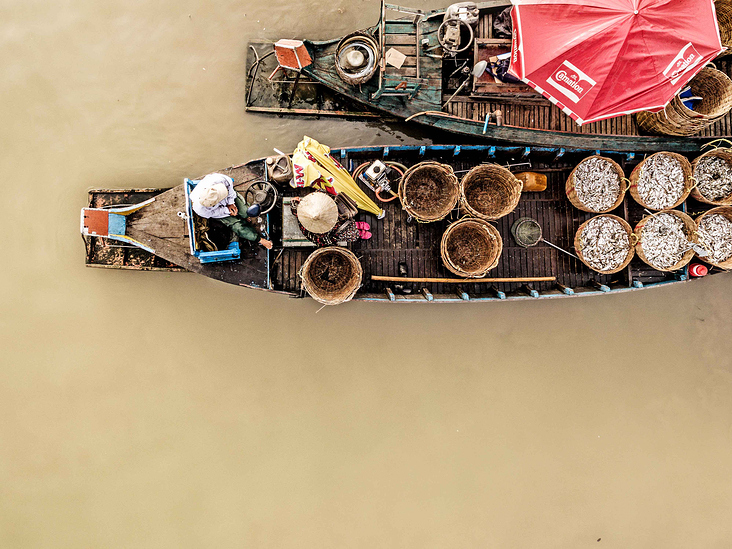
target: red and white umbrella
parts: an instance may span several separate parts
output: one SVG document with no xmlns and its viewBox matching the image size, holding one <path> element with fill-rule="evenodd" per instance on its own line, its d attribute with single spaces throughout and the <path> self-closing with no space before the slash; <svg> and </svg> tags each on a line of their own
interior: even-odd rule
<svg viewBox="0 0 732 549">
<path fill-rule="evenodd" d="M 663 108 L 705 64 L 717 56 L 722 50 L 713 0 L 512 0 L 513 40 L 510 72 L 538 91 L 562 109 L 578 123 L 582 124 L 644 110 L 657 111 Z"/>
</svg>

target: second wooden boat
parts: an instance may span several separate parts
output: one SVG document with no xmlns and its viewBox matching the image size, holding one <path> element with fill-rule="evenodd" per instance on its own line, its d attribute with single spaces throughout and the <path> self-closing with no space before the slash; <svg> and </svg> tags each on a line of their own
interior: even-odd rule
<svg viewBox="0 0 732 549">
<path fill-rule="evenodd" d="M 302 50 L 280 60 L 287 69 L 279 67 L 272 44 L 252 43 L 248 63 L 247 109 L 256 112 L 374 117 L 379 115 L 408 120 L 427 128 L 437 128 L 475 139 L 592 150 L 601 149 L 628 152 L 654 152 L 660 150 L 693 153 L 711 139 L 732 136 L 732 117 L 729 113 L 694 137 L 665 137 L 642 135 L 633 114 L 579 126 L 559 109 L 525 84 L 503 84 L 485 73 L 478 78 L 471 77 L 471 70 L 478 63 L 510 51 L 512 40 L 496 31 L 496 21 L 510 3 L 504 0 L 477 2 L 479 16 L 474 28 L 467 36 L 463 27 L 458 51 L 451 55 L 445 55 L 443 21 L 446 9 L 429 12 L 382 3 L 378 24 L 343 37 L 324 41 L 303 40 Z M 336 68 L 348 63 L 347 54 L 354 51 L 359 55 L 373 55 L 378 62 L 365 75 L 360 68 L 350 73 Z M 727 60 L 719 60 L 718 69 L 729 75 L 732 68 Z M 370 60 L 359 58 L 369 67 Z"/>
</svg>

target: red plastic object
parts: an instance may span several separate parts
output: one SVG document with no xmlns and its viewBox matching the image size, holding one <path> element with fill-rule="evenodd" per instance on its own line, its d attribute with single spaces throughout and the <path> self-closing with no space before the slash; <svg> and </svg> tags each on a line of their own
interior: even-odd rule
<svg viewBox="0 0 732 549">
<path fill-rule="evenodd" d="M 292 40 L 282 39 L 277 42 L 274 47 L 279 66 L 288 69 L 299 70 L 311 64 L 312 60 L 303 42 L 299 40 Z"/>
<path fill-rule="evenodd" d="M 708 268 L 701 264 L 695 263 L 690 265 L 689 272 L 692 277 L 702 277 L 708 275 Z"/>
<path fill-rule="evenodd" d="M 643 110 L 660 111 L 705 64 L 717 56 L 722 50 L 713 0 L 515 0 L 512 15 L 514 29 L 510 72 L 544 95 L 580 124 L 587 123 Z"/>
</svg>

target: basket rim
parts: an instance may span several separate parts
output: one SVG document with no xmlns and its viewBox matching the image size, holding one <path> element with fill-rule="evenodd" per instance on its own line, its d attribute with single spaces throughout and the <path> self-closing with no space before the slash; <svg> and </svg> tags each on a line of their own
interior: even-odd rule
<svg viewBox="0 0 732 549">
<path fill-rule="evenodd" d="M 363 268 L 357 257 L 351 250 L 338 246 L 326 246 L 328 247 L 319 248 L 310 254 L 303 263 L 298 273 L 300 279 L 303 287 L 313 299 L 325 305 L 337 305 L 351 300 L 362 286 L 363 278 Z M 357 275 L 339 293 L 336 297 L 326 298 L 320 296 L 314 291 L 307 274 L 309 269 L 315 260 L 328 253 L 334 253 L 339 254 L 347 258 Z"/>
<path fill-rule="evenodd" d="M 587 213 L 600 214 L 606 214 L 618 208 L 623 201 L 628 190 L 629 184 L 624 171 L 620 164 L 611 158 L 596 154 L 583 158 L 572 170 L 565 183 L 565 193 L 569 201 L 578 209 Z M 615 202 L 610 208 L 603 210 L 595 210 L 591 209 L 581 202 L 576 193 L 576 171 L 582 163 L 592 159 L 601 159 L 609 162 L 616 171 L 620 177 L 620 192 Z"/>
<path fill-rule="evenodd" d="M 452 223 L 448 226 L 443 234 L 440 245 L 441 256 L 446 268 L 453 273 L 464 278 L 474 278 L 478 279 L 484 277 L 487 273 L 498 265 L 503 251 L 503 240 L 497 228 L 487 221 L 483 219 L 471 217 L 465 217 Z M 458 226 L 472 224 L 477 226 L 488 234 L 489 239 L 497 244 L 491 257 L 491 261 L 487 261 L 485 266 L 478 270 L 471 272 L 463 270 L 452 262 L 447 252 L 447 243 L 450 235 Z"/>
<path fill-rule="evenodd" d="M 471 216 L 487 221 L 494 221 L 506 216 L 515 210 L 519 203 L 523 192 L 523 183 L 508 169 L 496 163 L 489 163 L 476 165 L 464 175 L 460 181 L 459 186 L 459 198 L 460 204 Z M 512 186 L 510 190 L 509 202 L 500 215 L 489 215 L 478 210 L 470 204 L 467 198 L 466 189 L 466 184 L 471 182 L 471 178 L 481 171 L 492 172 L 496 174 L 500 174 L 506 183 L 510 182 Z"/>
<path fill-rule="evenodd" d="M 642 246 L 642 235 L 643 229 L 648 220 L 661 214 L 667 213 L 675 216 L 681 219 L 688 230 L 691 225 L 691 229 L 687 234 L 687 239 L 694 244 L 698 243 L 697 232 L 698 228 L 696 223 L 693 218 L 684 212 L 673 209 L 667 209 L 655 212 L 651 215 L 646 215 L 638 222 L 633 230 L 636 235 L 637 241 L 635 246 L 637 254 L 642 261 L 656 270 L 663 272 L 671 272 L 676 271 L 686 266 L 693 258 L 695 254 L 693 249 L 686 251 L 681 259 L 677 264 L 670 268 L 661 268 L 651 263 L 644 254 Z"/>
<path fill-rule="evenodd" d="M 459 198 L 459 185 L 457 176 L 454 173 L 452 166 L 434 161 L 425 161 L 414 165 L 405 171 L 399 182 L 397 194 L 402 205 L 402 209 L 418 221 L 423 222 L 430 222 L 439 221 L 443 219 L 454 209 L 458 202 Z M 448 182 L 449 180 L 450 198 L 445 203 L 445 208 L 438 210 L 436 214 L 427 215 L 423 212 L 419 212 L 407 203 L 406 194 L 408 189 L 409 179 L 418 170 L 431 167 L 440 169 L 445 172 Z"/>
<path fill-rule="evenodd" d="M 625 269 L 632 260 L 636 253 L 632 238 L 633 230 L 629 223 L 624 219 L 616 215 L 608 213 L 603 213 L 594 216 L 582 223 L 578 228 L 575 234 L 574 243 L 575 251 L 581 262 L 590 269 L 601 274 L 614 274 Z M 628 235 L 629 247 L 628 254 L 623 262 L 619 266 L 614 269 L 608 270 L 599 270 L 591 266 L 585 259 L 582 253 L 581 238 L 582 232 L 591 221 L 601 217 L 606 217 L 619 222 Z"/>
<path fill-rule="evenodd" d="M 687 200 L 692 191 L 695 187 L 691 162 L 681 154 L 669 151 L 659 151 L 644 158 L 632 171 L 629 178 L 630 184 L 628 189 L 632 197 L 638 204 L 647 209 L 659 212 L 677 207 Z M 639 179 L 640 179 L 643 167 L 647 161 L 659 155 L 664 155 L 669 156 L 680 161 L 682 165 L 682 170 L 684 174 L 684 189 L 679 199 L 672 205 L 662 209 L 654 208 L 644 202 L 637 189 Z"/>
</svg>

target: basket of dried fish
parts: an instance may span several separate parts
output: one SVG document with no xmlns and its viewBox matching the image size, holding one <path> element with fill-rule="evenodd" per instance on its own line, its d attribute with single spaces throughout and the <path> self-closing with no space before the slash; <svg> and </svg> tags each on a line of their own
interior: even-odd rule
<svg viewBox="0 0 732 549">
<path fill-rule="evenodd" d="M 459 193 L 458 179 L 454 174 L 452 167 L 435 162 L 423 162 L 408 169 L 400 180 L 398 194 L 404 210 L 415 219 L 420 222 L 429 222 L 438 221 L 446 217 L 457 204 Z"/>
<path fill-rule="evenodd" d="M 503 246 L 500 234 L 496 228 L 486 221 L 475 218 L 465 218 L 451 224 L 444 233 L 441 242 L 441 255 L 444 263 L 448 270 L 459 276 L 470 278 L 479 278 L 498 265 Z"/>
<path fill-rule="evenodd" d="M 697 226 L 693 219 L 684 213 L 676 210 L 666 210 L 643 218 L 635 227 L 635 233 L 637 237 L 636 253 L 645 263 L 657 270 L 668 272 L 680 269 L 687 265 L 695 254 L 693 247 L 697 242 Z"/>
<path fill-rule="evenodd" d="M 571 172 L 566 182 L 565 187 L 566 194 L 571 203 L 580 210 L 591 213 L 603 213 L 611 211 L 618 207 L 623 201 L 627 187 L 627 180 L 620 165 L 612 159 L 600 156 L 591 156 L 581 161 Z"/>
<path fill-rule="evenodd" d="M 692 189 L 691 194 L 695 199 L 705 203 L 716 205 L 727 205 L 732 204 L 732 148 L 717 148 L 706 153 L 695 159 L 692 165 L 693 176 L 696 181 L 696 186 Z"/>
<path fill-rule="evenodd" d="M 679 154 L 671 152 L 658 152 L 647 157 L 634 169 L 630 176 L 630 194 L 640 205 L 651 210 L 664 210 L 674 208 L 684 202 L 689 195 L 694 185 L 691 165 L 685 157 Z"/>
<path fill-rule="evenodd" d="M 467 212 L 473 216 L 488 220 L 496 220 L 508 214 L 515 209 L 519 202 L 524 184 L 519 180 L 507 169 L 496 164 L 483 164 L 475 167 L 464 176 L 460 184 L 460 202 Z"/>
<path fill-rule="evenodd" d="M 299 273 L 304 288 L 311 297 L 317 301 L 326 305 L 334 305 L 346 302 L 352 299 L 360 287 L 362 282 L 363 270 L 357 257 L 349 250 L 334 246 L 319 249 L 311 254 L 304 263 Z"/>
<path fill-rule="evenodd" d="M 705 67 L 688 82 L 694 96 L 701 97 L 701 101 L 694 106 L 694 110 L 688 109 L 677 95 L 660 112 L 639 112 L 636 116 L 637 123 L 646 132 L 656 134 L 678 136 L 688 136 L 696 134 L 722 117 L 732 108 L 732 80 L 723 72 L 710 67 Z"/>
<path fill-rule="evenodd" d="M 722 206 L 707 211 L 696 219 L 698 241 L 700 246 L 707 253 L 700 259 L 713 265 L 726 269 L 732 269 L 732 207 Z"/>
<path fill-rule="evenodd" d="M 630 226 L 625 220 L 617 216 L 609 214 L 602 214 L 594 217 L 580 225 L 575 236 L 574 245 L 577 255 L 583 263 L 591 269 L 602 274 L 612 274 L 620 271 L 628 265 L 634 256 L 634 247 L 636 239 Z"/>
</svg>

